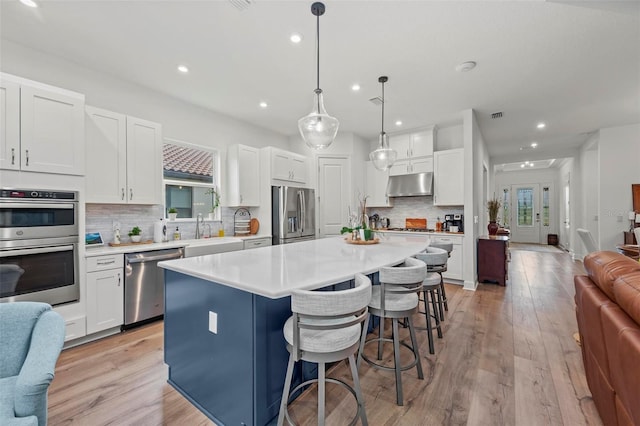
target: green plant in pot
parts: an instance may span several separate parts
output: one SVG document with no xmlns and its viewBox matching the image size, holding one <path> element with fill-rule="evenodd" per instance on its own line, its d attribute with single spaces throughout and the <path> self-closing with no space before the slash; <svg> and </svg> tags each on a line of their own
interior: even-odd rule
<svg viewBox="0 0 640 426">
<path fill-rule="evenodd" d="M 142 231 L 138 226 L 134 226 L 129 232 L 128 235 L 130 238 L 132 242 L 140 242 L 141 238 Z"/>
<path fill-rule="evenodd" d="M 496 235 L 499 227 L 497 223 L 497 219 L 498 215 L 501 205 L 501 201 L 496 198 L 487 201 L 487 207 L 488 211 L 489 219 L 488 231 L 489 235 Z"/>
<path fill-rule="evenodd" d="M 177 216 L 177 212 L 178 213 L 176 208 L 175 208 L 172 207 L 168 209 L 168 216 L 169 220 L 176 220 Z"/>
<path fill-rule="evenodd" d="M 205 193 L 205 195 L 210 195 L 211 197 L 211 207 L 209 215 L 209 219 L 213 220 L 215 217 L 215 211 L 218 206 L 219 206 L 220 202 L 220 195 L 216 188 L 214 187 L 208 189 Z"/>
</svg>

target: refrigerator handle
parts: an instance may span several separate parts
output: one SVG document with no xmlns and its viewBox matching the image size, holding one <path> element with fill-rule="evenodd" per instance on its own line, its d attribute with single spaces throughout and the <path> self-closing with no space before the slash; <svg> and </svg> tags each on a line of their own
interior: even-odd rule
<svg viewBox="0 0 640 426">
<path fill-rule="evenodd" d="M 283 238 L 289 231 L 289 229 L 284 227 L 288 226 L 288 221 L 286 226 L 284 221 L 288 220 L 286 215 L 287 197 L 287 193 L 286 188 L 280 187 L 279 192 L 280 190 L 280 205 L 278 206 L 280 210 L 280 237 Z"/>
<path fill-rule="evenodd" d="M 304 222 L 303 217 L 303 208 L 302 193 L 301 191 L 297 191 L 297 210 L 296 214 L 298 221 L 298 228 L 297 230 L 300 234 L 302 231 Z"/>
<path fill-rule="evenodd" d="M 301 199 L 301 214 L 302 212 L 301 219 L 301 224 L 302 222 L 301 229 L 301 233 L 305 231 L 304 226 L 305 228 L 306 220 L 306 204 L 305 195 L 304 191 L 300 191 Z"/>
</svg>

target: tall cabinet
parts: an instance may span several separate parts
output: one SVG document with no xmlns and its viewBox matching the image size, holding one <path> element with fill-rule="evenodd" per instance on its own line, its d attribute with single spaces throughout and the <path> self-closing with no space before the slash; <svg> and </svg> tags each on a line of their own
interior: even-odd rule
<svg viewBox="0 0 640 426">
<path fill-rule="evenodd" d="M 162 204 L 161 128 L 160 124 L 89 106 L 86 108 L 87 126 L 86 133 L 87 151 L 86 160 L 87 172 L 86 186 L 87 202 L 102 203 Z"/>
<path fill-rule="evenodd" d="M 459 206 L 464 205 L 464 148 L 434 152 L 434 170 L 435 178 L 433 203 L 438 206 Z"/>
<path fill-rule="evenodd" d="M 230 206 L 260 206 L 260 158 L 259 149 L 243 145 L 234 145 L 229 147 L 227 155 L 227 178 L 228 192 L 226 204 Z"/>
<path fill-rule="evenodd" d="M 85 151 L 84 138 L 84 95 L 7 74 L 0 73 L 0 169 L 75 175 L 83 175 Z"/>
</svg>

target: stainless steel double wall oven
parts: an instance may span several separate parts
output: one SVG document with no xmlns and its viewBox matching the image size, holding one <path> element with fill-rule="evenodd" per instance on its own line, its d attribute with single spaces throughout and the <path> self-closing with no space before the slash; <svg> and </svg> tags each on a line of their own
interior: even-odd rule
<svg viewBox="0 0 640 426">
<path fill-rule="evenodd" d="M 79 297 L 79 264 L 78 245 L 79 241 L 78 210 L 78 192 L 47 191 L 43 190 L 0 189 L 0 302 L 19 301 L 39 301 L 54 305 L 77 301 Z"/>
</svg>

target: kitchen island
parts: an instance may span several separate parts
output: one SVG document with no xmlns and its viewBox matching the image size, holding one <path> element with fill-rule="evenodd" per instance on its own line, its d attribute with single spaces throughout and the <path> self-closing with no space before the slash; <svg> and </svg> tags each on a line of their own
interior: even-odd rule
<svg viewBox="0 0 640 426">
<path fill-rule="evenodd" d="M 288 357 L 281 326 L 290 315 L 290 293 L 296 289 L 331 289 L 335 286 L 349 286 L 356 273 L 374 275 L 381 267 L 394 265 L 423 250 L 429 243 L 429 237 L 420 235 L 392 236 L 381 235 L 379 245 L 350 245 L 339 237 L 204 256 L 161 262 L 159 266 L 165 268 L 165 361 L 169 367 L 169 383 L 219 425 L 266 425 L 277 415 Z M 301 380 L 316 374 L 311 368 L 298 366 L 297 376 Z"/>
</svg>

